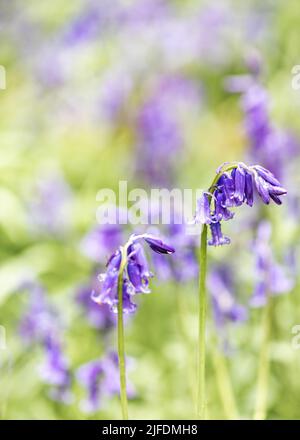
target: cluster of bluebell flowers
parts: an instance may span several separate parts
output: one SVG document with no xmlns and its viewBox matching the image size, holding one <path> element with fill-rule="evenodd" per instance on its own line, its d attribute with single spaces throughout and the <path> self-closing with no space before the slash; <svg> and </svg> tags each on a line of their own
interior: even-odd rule
<svg viewBox="0 0 300 440">
<path fill-rule="evenodd" d="M 158 238 L 150 234 L 145 233 L 138 235 L 132 234 L 123 248 L 119 248 L 109 259 L 106 268 L 106 272 L 99 275 L 98 279 L 100 284 L 99 288 L 92 293 L 92 299 L 99 304 L 108 304 L 113 312 L 117 312 L 118 298 L 118 280 L 121 269 L 123 273 L 122 287 L 123 299 L 123 313 L 133 313 L 136 308 L 136 304 L 132 302 L 132 298 L 135 294 L 142 293 L 150 293 L 149 280 L 153 275 L 150 270 L 149 266 L 141 241 L 146 242 L 153 251 L 159 254 L 171 254 L 175 252 L 174 248 L 166 244 Z M 121 268 L 123 255 L 125 251 L 126 261 L 124 268 Z"/>
<path fill-rule="evenodd" d="M 226 221 L 232 219 L 235 214 L 229 208 L 239 207 L 244 203 L 253 207 L 255 188 L 262 201 L 267 205 L 272 201 L 279 205 L 282 203 L 281 196 L 286 194 L 286 190 L 282 187 L 280 183 L 269 170 L 259 165 L 248 166 L 241 162 L 233 164 L 223 164 L 217 171 L 217 175 L 215 180 L 208 192 L 204 192 L 198 201 L 197 210 L 195 218 L 196 222 L 209 225 L 212 237 L 208 243 L 209 245 L 218 246 L 230 243 L 230 239 L 222 234 L 221 225 L 221 221 Z"/>
</svg>

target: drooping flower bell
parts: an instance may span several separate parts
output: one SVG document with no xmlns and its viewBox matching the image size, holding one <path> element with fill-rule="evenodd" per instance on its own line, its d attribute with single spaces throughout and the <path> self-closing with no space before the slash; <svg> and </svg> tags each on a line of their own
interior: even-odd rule
<svg viewBox="0 0 300 440">
<path fill-rule="evenodd" d="M 142 293 L 149 293 L 149 279 L 153 276 L 149 268 L 148 263 L 141 241 L 146 242 L 153 251 L 159 254 L 171 254 L 175 252 L 174 248 L 166 244 L 158 238 L 150 234 L 145 233 L 140 235 L 133 234 L 123 248 L 119 248 L 110 258 L 107 264 L 105 273 L 99 275 L 98 279 L 100 283 L 99 288 L 92 293 L 92 299 L 99 304 L 108 304 L 113 312 L 117 312 L 118 298 L 118 283 L 123 256 L 122 251 L 125 253 L 126 260 L 124 266 L 122 284 L 123 294 L 123 313 L 133 313 L 137 306 L 132 302 L 132 298 L 135 294 Z"/>
<path fill-rule="evenodd" d="M 232 219 L 235 214 L 227 208 L 237 207 L 245 203 L 252 207 L 254 202 L 254 192 L 255 188 L 263 203 L 268 204 L 272 201 L 279 205 L 282 204 L 281 197 L 287 193 L 280 183 L 269 170 L 259 165 L 248 166 L 241 162 L 233 164 L 223 164 L 217 171 L 217 176 L 215 181 L 209 191 L 203 193 L 197 204 L 197 209 L 195 219 L 196 222 L 209 225 L 212 237 L 207 244 L 217 246 L 231 243 L 230 239 L 222 235 L 221 225 L 221 221 L 226 221 Z"/>
</svg>

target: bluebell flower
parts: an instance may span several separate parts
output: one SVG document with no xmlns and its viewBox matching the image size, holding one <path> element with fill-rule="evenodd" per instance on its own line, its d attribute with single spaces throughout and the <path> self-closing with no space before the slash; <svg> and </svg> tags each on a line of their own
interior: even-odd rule
<svg viewBox="0 0 300 440">
<path fill-rule="evenodd" d="M 29 295 L 29 303 L 26 310 L 22 316 L 19 325 L 19 332 L 22 339 L 26 344 L 43 343 L 48 336 L 55 334 L 59 331 L 60 325 L 58 322 L 58 314 L 54 307 L 48 302 L 44 288 L 36 281 L 24 283 L 21 287 L 27 290 Z"/>
<path fill-rule="evenodd" d="M 213 267 L 208 276 L 208 287 L 211 294 L 212 301 L 215 321 L 218 328 L 222 329 L 227 322 L 244 322 L 247 318 L 247 311 L 245 307 L 237 303 L 234 293 L 234 285 L 230 269 L 225 265 Z"/>
<path fill-rule="evenodd" d="M 77 372 L 77 378 L 86 390 L 87 396 L 81 403 L 82 410 L 85 412 L 92 413 L 97 411 L 103 407 L 105 400 L 119 394 L 120 390 L 120 383 L 118 365 L 118 357 L 116 352 L 109 352 L 104 358 L 90 362 L 81 366 Z M 127 394 L 130 399 L 135 395 L 135 391 L 133 387 L 130 383 L 127 383 Z"/>
<path fill-rule="evenodd" d="M 40 368 L 40 372 L 42 380 L 51 387 L 49 394 L 50 398 L 67 404 L 71 402 L 72 396 L 70 389 L 71 385 L 71 376 L 69 363 L 66 356 L 64 355 L 61 342 L 62 328 L 60 317 L 57 311 L 47 299 L 45 289 L 36 281 L 29 281 L 24 283 L 21 287 L 29 291 L 29 305 L 20 322 L 19 327 L 21 338 L 28 344 L 38 344 L 42 347 L 45 360 Z"/>
<path fill-rule="evenodd" d="M 83 253 L 92 260 L 98 262 L 104 262 L 108 255 L 110 255 L 122 242 L 122 238 L 123 236 L 121 226 L 118 224 L 108 224 L 106 225 L 102 225 L 95 228 L 86 234 L 81 243 L 81 249 Z"/>
<path fill-rule="evenodd" d="M 45 357 L 45 361 L 40 367 L 40 371 L 43 381 L 51 386 L 49 396 L 54 400 L 67 404 L 71 403 L 72 399 L 72 394 L 70 390 L 71 386 L 71 376 L 69 363 L 63 352 L 60 344 L 58 340 L 50 336 L 44 341 Z"/>
<path fill-rule="evenodd" d="M 122 289 L 123 287 L 123 309 L 124 313 L 131 313 L 135 311 L 136 307 L 132 300 L 134 295 L 140 293 L 149 293 L 149 279 L 152 277 L 144 251 L 140 243 L 142 241 L 146 242 L 153 251 L 159 254 L 171 254 L 176 251 L 158 238 L 150 234 L 142 234 L 140 235 L 132 235 L 124 248 L 126 252 L 126 266 L 123 272 Z M 117 312 L 118 296 L 118 280 L 122 257 L 121 249 L 119 249 L 109 258 L 105 273 L 99 275 L 98 279 L 100 284 L 97 290 L 92 293 L 92 299 L 99 304 L 108 304 L 113 312 Z"/>
<path fill-rule="evenodd" d="M 257 238 L 254 244 L 253 249 L 256 261 L 256 282 L 253 294 L 250 300 L 251 307 L 262 307 L 267 303 L 268 295 L 276 295 L 289 292 L 294 287 L 294 282 L 291 277 L 287 275 L 287 270 L 274 259 L 273 253 L 270 245 L 271 233 L 271 227 L 270 223 L 266 221 L 263 221 L 258 225 Z"/>
<path fill-rule="evenodd" d="M 35 233 L 52 235 L 57 236 L 62 236 L 68 229 L 70 225 L 69 204 L 71 200 L 71 191 L 67 183 L 60 174 L 52 174 L 45 177 L 39 178 L 33 190 L 33 195 L 28 203 L 28 220 L 30 229 Z"/>
<path fill-rule="evenodd" d="M 103 304 L 100 306 L 93 301 L 91 297 L 91 293 L 99 288 L 99 283 L 96 277 L 93 277 L 90 283 L 79 288 L 76 294 L 76 301 L 81 307 L 85 313 L 87 319 L 92 327 L 105 331 L 113 327 L 116 323 L 115 316 L 111 312 L 109 307 L 107 304 Z"/>
<path fill-rule="evenodd" d="M 253 206 L 255 188 L 263 203 L 268 204 L 272 201 L 279 205 L 282 203 L 281 197 L 287 193 L 280 183 L 269 170 L 259 165 L 248 166 L 241 162 L 231 165 L 226 163 L 217 170 L 217 175 L 220 175 L 209 192 L 204 192 L 198 201 L 195 219 L 196 222 L 209 225 L 212 237 L 207 244 L 217 246 L 231 243 L 230 239 L 222 235 L 221 224 L 222 221 L 227 221 L 233 218 L 233 212 L 228 209 L 240 206 L 244 203 Z M 224 172 L 221 171 L 224 166 Z"/>
</svg>

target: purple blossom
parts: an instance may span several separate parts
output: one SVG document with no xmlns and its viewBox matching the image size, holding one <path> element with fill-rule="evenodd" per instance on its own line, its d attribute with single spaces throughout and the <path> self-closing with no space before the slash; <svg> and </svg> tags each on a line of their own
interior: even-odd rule
<svg viewBox="0 0 300 440">
<path fill-rule="evenodd" d="M 298 148 L 298 144 L 292 134 L 285 130 L 279 128 L 271 122 L 270 118 L 269 103 L 270 100 L 267 92 L 260 82 L 260 78 L 262 63 L 260 55 L 255 52 L 251 52 L 246 59 L 246 64 L 250 74 L 244 75 L 239 75 L 227 78 L 225 86 L 227 90 L 233 93 L 242 93 L 241 104 L 244 115 L 244 123 L 247 135 L 250 145 L 250 155 L 251 160 L 257 161 L 281 178 L 288 158 L 293 157 Z"/>
<path fill-rule="evenodd" d="M 57 312 L 47 300 L 45 292 L 41 285 L 36 282 L 26 282 L 22 287 L 29 291 L 29 306 L 22 318 L 19 327 L 20 334 L 23 340 L 28 344 L 40 344 L 43 349 L 45 357 L 45 361 L 40 368 L 41 377 L 44 382 L 52 386 L 49 395 L 53 400 L 57 400 L 66 403 L 70 403 L 72 399 L 70 388 L 71 386 L 71 377 L 69 363 L 63 353 L 60 340 L 61 338 L 61 323 Z"/>
<path fill-rule="evenodd" d="M 119 224 L 112 225 L 110 224 L 99 226 L 88 233 L 83 239 L 81 243 L 81 248 L 82 252 L 92 260 L 98 262 L 103 262 L 113 251 L 115 249 L 121 244 L 122 240 L 122 232 L 121 228 Z"/>
<path fill-rule="evenodd" d="M 46 358 L 40 369 L 41 376 L 45 383 L 49 384 L 52 387 L 49 394 L 52 399 L 65 403 L 70 403 L 72 399 L 72 395 L 70 391 L 71 383 L 71 377 L 69 365 L 67 358 L 65 357 L 58 341 L 51 337 L 49 337 L 44 341 L 45 354 Z"/>
<path fill-rule="evenodd" d="M 241 162 L 234 165 L 226 164 L 218 169 L 217 173 L 221 175 L 213 187 L 211 188 L 209 193 L 203 193 L 201 197 L 198 201 L 197 209 L 195 217 L 195 221 L 203 224 L 209 224 L 212 237 L 207 244 L 217 246 L 231 243 L 230 239 L 222 235 L 221 225 L 221 221 L 226 221 L 232 219 L 233 213 L 227 207 L 237 207 L 245 203 L 252 207 L 254 198 L 254 187 L 264 203 L 268 204 L 272 201 L 279 205 L 282 203 L 281 197 L 287 193 L 280 183 L 269 170 L 259 165 L 248 166 Z M 221 172 L 224 166 L 226 171 Z M 213 207 L 210 206 L 212 201 Z"/>
<path fill-rule="evenodd" d="M 110 311 L 109 306 L 106 304 L 99 305 L 94 302 L 91 297 L 91 293 L 99 288 L 99 283 L 96 278 L 92 278 L 91 283 L 81 287 L 78 291 L 76 295 L 76 299 L 77 303 L 81 306 L 84 311 L 89 322 L 92 326 L 98 329 L 106 330 L 114 326 L 116 321 L 114 316 Z"/>
<path fill-rule="evenodd" d="M 118 357 L 115 352 L 109 352 L 103 359 L 92 361 L 83 365 L 78 369 L 77 376 L 78 380 L 84 387 L 86 389 L 87 395 L 86 399 L 81 402 L 81 404 L 83 411 L 91 413 L 99 410 L 103 405 L 104 400 L 119 394 L 120 384 L 119 380 Z M 135 395 L 134 389 L 130 383 L 127 383 L 127 394 L 129 398 Z"/>
<path fill-rule="evenodd" d="M 212 238 L 208 242 L 209 245 L 214 246 L 219 246 L 227 244 L 230 244 L 230 239 L 222 234 L 221 225 L 221 223 L 219 222 L 214 222 L 216 223 L 211 223 L 210 226 Z"/>
<path fill-rule="evenodd" d="M 215 267 L 209 274 L 208 279 L 208 287 L 211 294 L 214 314 L 216 324 L 219 329 L 223 328 L 227 322 L 244 322 L 247 318 L 247 311 L 245 307 L 237 303 L 233 293 L 234 291 L 234 287 L 230 269 L 226 266 Z"/>
<path fill-rule="evenodd" d="M 55 235 L 61 235 L 65 233 L 69 225 L 68 205 L 71 198 L 71 192 L 69 187 L 60 175 L 52 175 L 44 178 L 40 178 L 37 183 L 33 196 L 28 205 L 28 214 L 31 228 L 39 233 Z"/>
<path fill-rule="evenodd" d="M 294 283 L 291 278 L 287 274 L 287 270 L 275 261 L 270 245 L 271 231 L 271 225 L 266 221 L 262 221 L 259 225 L 257 234 L 257 238 L 253 247 L 256 260 L 256 278 L 257 280 L 253 294 L 250 300 L 250 304 L 254 307 L 260 307 L 265 305 L 267 301 L 268 295 L 276 295 L 288 292 L 293 288 Z"/>
<path fill-rule="evenodd" d="M 136 127 L 138 154 L 138 170 L 143 177 L 154 183 L 167 183 L 172 180 L 174 176 L 174 172 L 178 157 L 176 157 L 184 143 L 184 136 L 181 116 L 196 103 L 199 98 L 199 92 L 192 82 L 179 76 L 173 76 L 169 75 L 162 78 L 153 93 L 144 103 L 139 110 L 136 120 Z"/>
<path fill-rule="evenodd" d="M 42 286 L 36 282 L 29 282 L 21 286 L 29 291 L 29 304 L 19 323 L 19 330 L 21 338 L 28 344 L 38 343 L 42 343 L 49 335 L 57 332 L 59 327 L 57 323 L 58 318 L 56 310 L 48 303 L 45 292 Z"/>
<path fill-rule="evenodd" d="M 133 313 L 137 306 L 132 302 L 132 298 L 135 294 L 142 293 L 149 293 L 149 280 L 152 275 L 149 269 L 147 261 L 142 247 L 139 241 L 144 240 L 154 252 L 161 254 L 170 254 L 176 251 L 173 248 L 164 243 L 158 238 L 149 234 L 143 234 L 139 235 L 132 235 L 123 249 L 126 254 L 126 266 L 123 272 L 122 288 L 123 290 L 123 309 L 124 313 Z M 99 304 L 108 304 L 113 312 L 117 312 L 118 298 L 118 280 L 122 257 L 122 251 L 120 247 L 110 258 L 108 261 L 105 273 L 99 275 L 98 279 L 100 284 L 97 289 L 92 294 L 92 299 Z"/>
</svg>

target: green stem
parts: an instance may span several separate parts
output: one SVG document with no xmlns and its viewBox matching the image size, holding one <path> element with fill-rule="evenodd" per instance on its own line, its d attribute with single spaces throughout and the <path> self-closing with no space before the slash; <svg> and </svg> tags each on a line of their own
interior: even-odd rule
<svg viewBox="0 0 300 440">
<path fill-rule="evenodd" d="M 127 401 L 126 378 L 125 353 L 124 332 L 123 309 L 123 274 L 126 262 L 126 254 L 123 248 L 121 248 L 122 259 L 121 262 L 118 280 L 118 351 L 119 363 L 120 385 L 120 395 L 122 412 L 123 420 L 128 420 L 128 405 Z"/>
<path fill-rule="evenodd" d="M 196 404 L 197 394 L 196 396 L 197 390 L 195 389 L 194 378 L 194 342 L 192 341 L 186 328 L 185 318 L 188 316 L 188 312 L 185 299 L 182 296 L 181 291 L 180 293 L 174 284 L 174 289 L 176 293 L 177 312 L 178 328 L 182 339 L 187 350 L 187 362 L 188 366 L 187 370 L 188 382 L 188 387 L 192 398 L 193 408 Z"/>
<path fill-rule="evenodd" d="M 197 412 L 200 419 L 205 419 L 206 413 L 206 393 L 205 374 L 206 352 L 206 347 L 205 343 L 206 337 L 206 297 L 206 277 L 207 255 L 207 225 L 203 225 L 201 236 L 199 264 L 200 275 L 199 278 L 199 319 L 198 352 L 198 401 Z"/>
<path fill-rule="evenodd" d="M 218 348 L 215 348 L 215 344 L 212 345 L 213 353 L 213 357 L 214 369 L 215 369 L 218 388 L 224 411 L 225 415 L 228 420 L 235 420 L 239 418 L 237 407 L 233 390 L 232 385 L 231 379 L 229 374 L 226 360 L 224 356 L 219 350 Z"/>
<path fill-rule="evenodd" d="M 267 410 L 268 386 L 269 376 L 270 363 L 269 356 L 270 340 L 271 326 L 271 322 L 272 300 L 270 295 L 268 295 L 267 303 L 264 308 L 263 312 L 262 323 L 262 342 L 260 351 L 258 371 L 257 389 L 254 416 L 254 420 L 263 420 L 266 418 Z"/>
<path fill-rule="evenodd" d="M 197 409 L 197 413 L 200 419 L 205 419 L 207 414 L 206 403 L 206 387 L 205 378 L 206 356 L 206 311 L 207 305 L 206 282 L 207 260 L 207 224 L 204 224 L 201 234 L 199 265 L 199 323 L 198 346 L 198 390 Z M 210 194 L 209 199 L 209 203 L 211 203 L 216 184 L 224 172 L 227 172 L 237 167 L 237 163 L 232 163 L 230 164 L 224 164 L 214 178 L 208 191 Z"/>
</svg>

